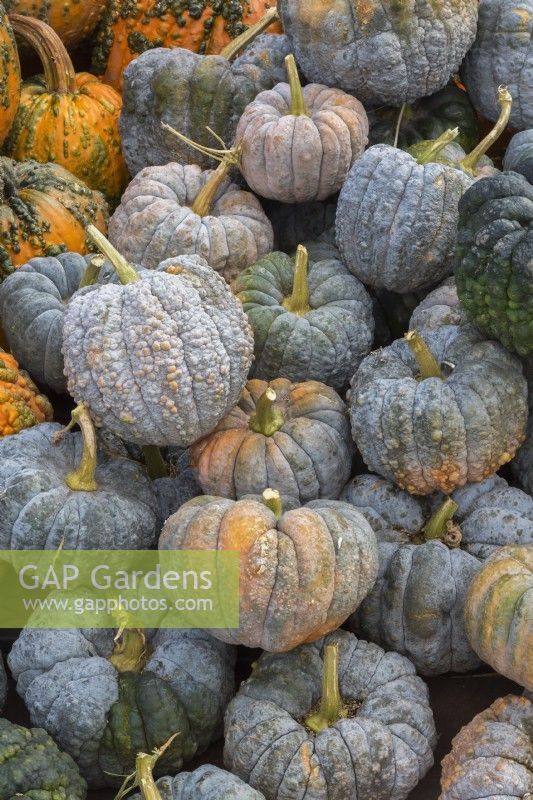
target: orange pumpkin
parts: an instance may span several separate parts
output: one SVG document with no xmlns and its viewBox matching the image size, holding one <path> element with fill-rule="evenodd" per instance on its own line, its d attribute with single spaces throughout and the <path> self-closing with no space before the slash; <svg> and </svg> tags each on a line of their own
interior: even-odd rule
<svg viewBox="0 0 533 800">
<path fill-rule="evenodd" d="M 70 48 L 83 40 L 94 30 L 106 4 L 106 0 L 55 0 L 3 0 L 8 14 L 20 14 L 37 18 L 46 22 L 55 30 L 65 45 Z"/>
<path fill-rule="evenodd" d="M 269 9 L 277 5 L 275 0 L 185 0 L 177 3 L 173 0 L 110 0 L 98 31 L 93 56 L 93 69 L 95 73 L 103 76 L 103 81 L 120 90 L 122 86 L 122 74 L 126 66 L 140 54 L 155 47 L 180 47 L 202 54 L 219 54 L 229 42 L 244 31 L 247 27 L 259 21 Z M 272 32 L 281 32 L 281 27 L 277 24 L 268 29 Z"/>
<path fill-rule="evenodd" d="M 27 373 L 19 369 L 18 363 L 11 354 L 0 350 L 0 437 L 17 433 L 21 430 L 39 423 L 52 420 L 53 412 L 51 405 L 47 398 L 39 392 Z"/>
<path fill-rule="evenodd" d="M 0 2 L 0 125 L 0 145 L 2 144 L 8 133 L 18 108 L 20 96 L 20 70 L 16 46 L 10 23 L 3 7 Z"/>
<path fill-rule="evenodd" d="M 43 164 L 33 161 L 16 162 L 6 157 L 0 157 L 0 280 L 19 266 L 36 256 L 50 256 L 67 251 L 87 253 L 89 248 L 85 229 L 90 222 L 105 234 L 107 227 L 108 207 L 102 194 L 89 188 L 64 168 L 51 163 Z"/>
<path fill-rule="evenodd" d="M 23 84 L 18 112 L 5 145 L 5 154 L 17 160 L 33 159 L 40 162 L 53 162 L 61 165 L 80 178 L 91 188 L 101 191 L 112 205 L 118 202 L 129 177 L 122 154 L 118 122 L 122 104 L 121 96 L 114 89 L 88 73 L 75 74 L 71 60 L 58 35 L 45 23 L 40 20 L 13 14 L 10 19 L 14 32 L 36 50 L 43 64 L 44 76 L 33 78 Z"/>
</svg>

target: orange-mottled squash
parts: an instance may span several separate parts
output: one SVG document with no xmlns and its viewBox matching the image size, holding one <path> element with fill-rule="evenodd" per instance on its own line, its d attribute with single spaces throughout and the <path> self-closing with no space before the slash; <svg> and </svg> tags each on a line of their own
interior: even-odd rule
<svg viewBox="0 0 533 800">
<path fill-rule="evenodd" d="M 20 14 L 37 18 L 46 22 L 53 28 L 67 47 L 75 46 L 86 38 L 94 30 L 106 4 L 106 0 L 4 0 L 5 8 L 9 14 Z"/>
<path fill-rule="evenodd" d="M 51 405 L 47 398 L 41 394 L 26 372 L 19 369 L 18 363 L 12 355 L 0 349 L 0 437 L 17 433 L 21 430 L 39 423 L 52 420 L 53 412 Z"/>
<path fill-rule="evenodd" d="M 16 113 L 20 98 L 20 69 L 16 45 L 12 30 L 6 13 L 2 4 L 0 2 L 0 145 L 2 144 L 8 133 Z"/>
<path fill-rule="evenodd" d="M 92 188 L 101 191 L 112 205 L 117 204 L 129 177 L 122 154 L 118 122 L 122 104 L 121 96 L 114 89 L 88 73 L 76 74 L 69 56 L 58 35 L 45 22 L 20 15 L 11 15 L 10 20 L 15 34 L 30 44 L 40 57 L 44 70 L 44 76 L 37 76 L 23 83 L 19 108 L 5 145 L 5 154 L 19 161 L 31 159 L 44 163 L 51 162 L 62 165 Z"/>
<path fill-rule="evenodd" d="M 202 54 L 219 54 L 229 42 L 263 17 L 266 11 L 276 5 L 276 0 L 176 0 L 110 0 L 98 30 L 93 57 L 93 72 L 103 76 L 103 81 L 120 90 L 122 86 L 122 74 L 127 65 L 140 54 L 155 47 L 180 47 Z M 268 29 L 272 32 L 281 32 L 278 24 Z"/>
</svg>

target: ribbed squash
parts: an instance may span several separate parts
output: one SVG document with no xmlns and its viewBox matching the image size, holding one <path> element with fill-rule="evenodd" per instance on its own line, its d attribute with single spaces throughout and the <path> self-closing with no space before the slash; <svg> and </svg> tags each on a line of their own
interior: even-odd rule
<svg viewBox="0 0 533 800">
<path fill-rule="evenodd" d="M 2 144 L 10 128 L 16 113 L 20 97 L 20 70 L 16 46 L 9 20 L 2 4 L 0 2 L 0 145 Z"/>
<path fill-rule="evenodd" d="M 40 20 L 13 14 L 10 19 L 15 33 L 30 44 L 40 57 L 45 76 L 36 76 L 23 84 L 19 109 L 5 145 L 5 154 L 19 161 L 29 159 L 60 164 L 82 180 L 91 188 L 101 191 L 112 204 L 116 204 L 127 182 L 128 174 L 122 154 L 118 122 L 122 101 L 118 92 L 87 72 L 76 74 L 69 56 L 58 35 L 45 23 Z"/>
<path fill-rule="evenodd" d="M 93 31 L 106 4 L 105 0 L 54 0 L 5 0 L 4 4 L 8 14 L 20 14 L 37 18 L 46 22 L 53 28 L 67 47 L 76 45 L 83 40 Z"/>
<path fill-rule="evenodd" d="M 27 373 L 19 369 L 18 362 L 9 354 L 0 349 L 0 437 L 17 433 L 21 430 L 42 422 L 53 420 L 53 411 L 51 405 L 46 397 L 39 392 Z"/>
<path fill-rule="evenodd" d="M 157 47 L 179 47 L 203 54 L 218 54 L 234 38 L 244 32 L 245 28 L 261 19 L 267 10 L 275 5 L 275 0 L 177 0 L 111 0 L 100 25 L 93 54 L 93 68 L 96 73 L 103 75 L 103 80 L 118 89 L 122 88 L 122 75 L 126 66 L 141 53 Z M 277 25 L 274 30 L 281 31 Z"/>
</svg>

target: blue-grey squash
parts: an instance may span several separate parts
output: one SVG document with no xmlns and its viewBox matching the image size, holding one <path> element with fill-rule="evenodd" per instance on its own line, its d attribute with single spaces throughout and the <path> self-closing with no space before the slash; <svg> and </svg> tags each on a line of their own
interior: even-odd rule
<svg viewBox="0 0 533 800">
<path fill-rule="evenodd" d="M 82 433 L 65 433 L 59 424 L 44 423 L 11 436 L 0 439 L 0 549 L 56 549 L 62 545 L 66 549 L 148 549 L 154 545 L 160 526 L 160 514 L 156 496 L 143 466 L 130 459 L 108 454 L 104 448 L 98 448 L 96 436 L 86 409 L 77 407 L 72 416 L 81 425 Z"/>
<path fill-rule="evenodd" d="M 192 772 L 182 772 L 174 777 L 165 776 L 157 780 L 155 784 L 160 796 L 160 800 L 264 800 L 264 796 L 235 776 L 216 766 L 204 764 Z M 142 795 L 134 793 L 129 800 L 142 800 Z"/>
<path fill-rule="evenodd" d="M 233 290 L 243 305 L 254 334 L 254 361 L 249 376 L 265 380 L 285 377 L 293 382 L 319 380 L 340 392 L 346 386 L 363 358 L 371 349 L 374 331 L 371 299 L 364 287 L 344 266 L 340 260 L 332 258 L 310 261 L 307 249 L 299 244 L 295 259 L 275 251 L 238 275 L 233 285 Z"/>
<path fill-rule="evenodd" d="M 363 360 L 352 381 L 350 409 L 353 436 L 363 458 L 369 469 L 393 481 L 411 493 L 428 494 L 436 490 L 449 493 L 466 483 L 477 482 L 491 475 L 511 459 L 524 439 L 527 419 L 527 386 L 519 360 L 498 343 L 486 340 L 472 328 L 447 325 L 421 334 L 412 331 L 386 348 L 373 352 Z"/>
<path fill-rule="evenodd" d="M 459 326 L 468 324 L 465 311 L 459 300 L 454 277 L 449 277 L 423 298 L 413 311 L 408 324 L 408 330 L 417 330 L 421 333 L 434 330 L 444 325 L 454 325 Z"/>
<path fill-rule="evenodd" d="M 397 651 L 408 657 L 421 675 L 436 675 L 448 672 L 464 672 L 478 668 L 482 662 L 469 644 L 463 618 L 467 593 L 472 580 L 487 557 L 500 546 L 510 544 L 533 545 L 533 499 L 519 489 L 508 486 L 505 479 L 495 476 L 457 490 L 447 498 L 437 494 L 429 498 L 415 497 L 400 489 L 391 482 L 373 475 L 359 475 L 349 482 L 341 494 L 341 499 L 351 504 L 367 518 L 378 538 L 380 570 L 375 586 L 349 621 L 350 629 L 385 648 Z"/>
<path fill-rule="evenodd" d="M 507 171 L 513 171 L 523 175 L 529 182 L 533 184 L 533 128 L 529 128 L 515 134 L 509 143 L 503 159 L 503 168 Z"/>
<path fill-rule="evenodd" d="M 177 772 L 185 762 L 201 752 L 221 734 L 224 710 L 234 691 L 234 649 L 199 630 L 159 630 L 153 635 L 126 629 L 115 642 L 115 631 L 68 629 L 60 630 L 25 628 L 15 642 L 7 660 L 17 684 L 17 690 L 27 706 L 32 722 L 43 727 L 65 751 L 73 757 L 90 786 L 121 785 L 124 776 L 134 771 L 136 754 L 140 751 L 149 752 L 165 743 L 174 734 L 178 734 L 156 766 L 159 775 Z"/>
<path fill-rule="evenodd" d="M 324 639 L 281 655 L 263 654 L 256 663 L 250 678 L 244 682 L 226 711 L 224 759 L 225 766 L 262 793 L 267 800 L 298 800 L 306 793 L 315 800 L 404 800 L 432 765 L 436 734 L 426 686 L 408 659 L 394 652 L 386 653 L 378 646 L 357 639 L 353 634 L 339 630 Z"/>
</svg>

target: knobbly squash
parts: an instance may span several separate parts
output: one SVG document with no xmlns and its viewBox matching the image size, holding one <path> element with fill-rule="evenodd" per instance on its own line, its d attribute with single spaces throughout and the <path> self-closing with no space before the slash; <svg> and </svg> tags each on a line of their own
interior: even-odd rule
<svg viewBox="0 0 533 800">
<path fill-rule="evenodd" d="M 39 423 L 51 420 L 53 416 L 53 409 L 47 398 L 41 394 L 26 372 L 20 369 L 18 364 L 14 357 L 0 348 L 0 437 L 9 436 Z"/>
<path fill-rule="evenodd" d="M 75 47 L 92 33 L 96 26 L 105 6 L 105 0 L 56 0 L 5 0 L 4 4 L 9 14 L 19 14 L 39 19 L 45 22 L 53 28 L 67 48 Z"/>
<path fill-rule="evenodd" d="M 11 26 L 4 7 L 0 2 L 0 147 L 4 141 L 14 120 L 20 100 L 20 68 L 16 44 Z"/>
</svg>

